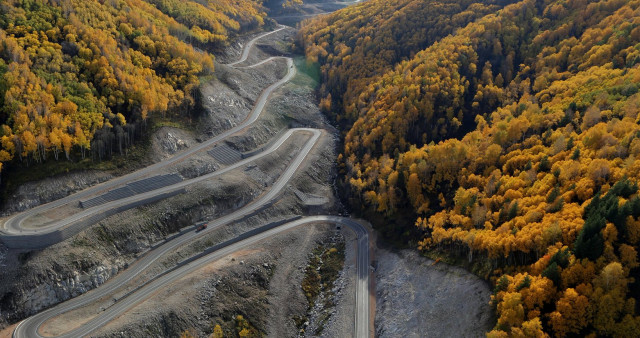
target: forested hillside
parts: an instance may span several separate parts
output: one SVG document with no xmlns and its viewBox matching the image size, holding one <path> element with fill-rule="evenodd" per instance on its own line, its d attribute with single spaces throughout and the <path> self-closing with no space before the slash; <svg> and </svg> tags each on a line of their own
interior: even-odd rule
<svg viewBox="0 0 640 338">
<path fill-rule="evenodd" d="M 322 107 L 328 112 L 335 112 L 333 117 L 347 125 L 353 122 L 357 117 L 356 100 L 365 87 L 375 78 L 391 69 L 399 62 L 413 56 L 419 51 L 455 30 L 482 16 L 501 8 L 496 4 L 508 1 L 429 1 L 427 7 L 424 0 L 392 0 L 386 2 L 368 1 L 351 8 L 313 19 L 302 27 L 300 34 L 301 43 L 309 60 L 313 62 L 320 62 L 324 79 L 320 92 L 323 98 Z"/>
<path fill-rule="evenodd" d="M 112 152 L 121 151 L 133 140 L 136 127 L 151 114 L 188 116 L 195 103 L 199 77 L 213 72 L 213 56 L 207 52 L 224 46 L 229 37 L 243 30 L 257 28 L 263 25 L 265 14 L 259 1 L 247 0 L 226 1 L 136 0 L 7 0 L 0 4 L 0 165 L 12 160 L 25 163 L 72 157 L 83 158 L 89 149 L 96 158 L 108 157 Z"/>
<path fill-rule="evenodd" d="M 637 183 L 640 176 L 640 92 L 640 1 L 609 0 L 521 1 L 484 15 L 495 8 L 462 1 L 371 1 L 306 23 L 299 40 L 310 62 L 320 62 L 323 78 L 322 107 L 344 127 L 344 148 L 339 160 L 351 206 L 376 222 L 387 237 L 400 237 L 423 250 L 442 250 L 488 267 L 496 289 L 492 300 L 497 312 L 497 324 L 490 336 L 588 335 L 609 336 L 636 336 L 640 330 L 640 272 L 638 261 L 640 237 L 640 202 Z M 449 20 L 448 9 L 457 7 L 465 15 L 447 28 L 437 20 Z M 434 11 L 427 16 L 433 23 L 422 26 L 424 11 Z M 401 54 L 385 53 L 387 46 Z M 395 4 L 393 12 L 384 11 Z"/>
</svg>

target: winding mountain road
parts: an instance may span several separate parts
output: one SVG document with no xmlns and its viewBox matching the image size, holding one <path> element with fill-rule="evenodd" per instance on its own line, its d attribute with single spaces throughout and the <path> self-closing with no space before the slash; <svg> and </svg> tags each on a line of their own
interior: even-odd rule
<svg viewBox="0 0 640 338">
<path fill-rule="evenodd" d="M 251 49 L 254 44 L 259 40 L 267 36 L 276 33 L 288 27 L 281 25 L 277 28 L 278 29 L 268 32 L 266 32 L 256 37 L 251 40 L 245 45 L 242 53 L 240 59 L 234 62 L 227 64 L 229 66 L 234 66 L 238 64 L 242 63 L 247 60 L 248 57 Z"/>
<path fill-rule="evenodd" d="M 269 191 L 250 204 L 236 211 L 209 222 L 209 227 L 199 232 L 191 231 L 175 238 L 148 252 L 123 272 L 119 274 L 97 289 L 86 294 L 75 298 L 61 304 L 52 309 L 40 313 L 27 319 L 21 323 L 20 328 L 28 331 L 17 331 L 16 337 L 32 337 L 37 333 L 38 329 L 47 319 L 64 313 L 76 308 L 87 305 L 111 293 L 133 279 L 161 257 L 181 246 L 194 241 L 205 234 L 231 222 L 239 220 L 275 199 L 296 171 L 320 136 L 321 131 L 312 129 L 314 133 L 312 138 L 308 140 L 295 159 L 279 179 L 272 186 Z"/>
<path fill-rule="evenodd" d="M 13 337 L 42 337 L 39 333 L 41 326 L 48 320 L 110 296 L 119 291 L 159 259 L 179 247 L 197 240 L 203 235 L 220 227 L 242 219 L 275 201 L 304 162 L 322 134 L 319 129 L 301 128 L 289 130 L 267 149 L 255 155 L 216 172 L 152 191 L 85 210 L 69 218 L 38 229 L 23 229 L 22 222 L 29 217 L 137 179 L 183 159 L 236 133 L 256 121 L 263 110 L 271 93 L 278 87 L 290 80 L 296 74 L 292 59 L 286 57 L 287 63 L 287 75 L 262 92 L 249 116 L 239 125 L 209 140 L 188 149 L 166 160 L 132 173 L 14 216 L 4 222 L 0 236 L 35 236 L 49 233 L 66 227 L 82 218 L 101 211 L 114 209 L 132 202 L 179 189 L 217 176 L 274 152 L 295 133 L 306 133 L 310 136 L 278 179 L 263 193 L 248 205 L 210 222 L 208 227 L 200 232 L 190 231 L 179 234 L 154 247 L 123 271 L 98 288 L 39 313 L 20 322 L 13 331 Z M 88 335 L 149 297 L 156 291 L 200 268 L 231 253 L 244 249 L 260 241 L 297 227 L 314 223 L 327 223 L 342 224 L 355 232 L 358 238 L 357 246 L 356 311 L 354 318 L 355 337 L 369 337 L 369 242 L 367 228 L 355 220 L 336 216 L 314 216 L 301 218 L 284 224 L 266 225 L 239 237 L 214 247 L 215 251 L 207 252 L 197 259 L 190 259 L 157 276 L 118 300 L 84 325 L 62 335 L 62 337 L 79 337 Z M 247 60 L 250 50 L 257 40 L 286 28 L 282 27 L 274 31 L 262 34 L 247 43 L 240 59 L 228 65 L 234 66 Z M 269 62 L 265 60 L 253 66 Z"/>
</svg>

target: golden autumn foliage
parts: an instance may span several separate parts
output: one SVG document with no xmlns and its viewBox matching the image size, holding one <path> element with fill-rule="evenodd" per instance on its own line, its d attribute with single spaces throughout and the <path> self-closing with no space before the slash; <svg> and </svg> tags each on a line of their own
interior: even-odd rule
<svg viewBox="0 0 640 338">
<path fill-rule="evenodd" d="M 427 6 L 423 0 L 390 0 L 385 2 L 377 1 L 364 1 L 345 10 L 338 11 L 330 15 L 317 17 L 306 23 L 300 30 L 299 43 L 304 50 L 308 60 L 315 62 L 320 61 L 323 79 L 321 91 L 322 97 L 334 102 L 337 110 L 328 110 L 335 112 L 336 119 L 352 123 L 357 117 L 358 98 L 368 83 L 380 74 L 393 69 L 395 64 L 412 56 L 420 50 L 468 23 L 499 8 L 498 1 L 430 1 Z M 338 113 L 339 108 L 344 106 L 344 112 Z"/>
<path fill-rule="evenodd" d="M 0 14 L 0 134 L 1 141 L 0 161 L 5 162 L 17 157 L 20 161 L 43 161 L 52 154 L 56 159 L 63 152 L 68 160 L 74 150 L 84 155 L 89 148 L 100 157 L 110 153 L 117 143 L 120 151 L 132 140 L 136 122 L 144 121 L 150 114 L 188 114 L 193 104 L 200 76 L 213 73 L 213 56 L 202 49 L 221 47 L 232 36 L 243 29 L 252 29 L 263 25 L 265 15 L 260 2 L 249 0 L 182 1 L 172 0 L 115 0 L 111 1 L 51 0 L 10 0 L 2 2 Z"/>
<path fill-rule="evenodd" d="M 382 234 L 418 243 L 420 250 L 445 250 L 491 267 L 488 277 L 497 285 L 492 300 L 499 321 L 489 336 L 583 336 L 588 335 L 637 336 L 640 323 L 636 302 L 640 299 L 640 272 L 637 255 L 640 241 L 640 201 L 637 184 L 640 178 L 640 1 L 605 0 L 601 1 L 514 1 L 502 8 L 462 1 L 371 1 L 307 22 L 298 41 L 310 62 L 320 62 L 324 84 L 320 90 L 322 106 L 344 129 L 344 146 L 339 165 L 352 207 L 379 221 Z M 477 9 L 464 20 L 449 20 L 473 7 Z M 432 25 L 442 20 L 452 27 Z M 428 24 L 421 21 L 428 11 Z"/>
</svg>

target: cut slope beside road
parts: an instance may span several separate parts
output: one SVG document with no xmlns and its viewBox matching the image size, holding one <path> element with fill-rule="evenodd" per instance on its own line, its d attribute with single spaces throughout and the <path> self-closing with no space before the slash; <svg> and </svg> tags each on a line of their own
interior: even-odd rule
<svg viewBox="0 0 640 338">
<path fill-rule="evenodd" d="M 303 128 L 289 130 L 267 149 L 218 171 L 191 179 L 183 181 L 144 193 L 124 198 L 86 209 L 42 228 L 34 229 L 21 229 L 19 234 L 3 235 L 2 239 L 10 248 L 21 248 L 36 249 L 45 247 L 70 237 L 80 232 L 87 226 L 111 215 L 158 199 L 157 197 L 164 198 L 184 190 L 185 188 L 222 175 L 275 152 L 295 133 L 308 132 L 315 136 L 316 140 L 320 133 L 317 129 Z"/>
</svg>

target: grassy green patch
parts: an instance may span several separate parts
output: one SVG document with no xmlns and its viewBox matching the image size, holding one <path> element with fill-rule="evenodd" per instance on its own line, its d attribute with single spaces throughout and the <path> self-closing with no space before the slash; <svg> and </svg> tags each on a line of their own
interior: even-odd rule
<svg viewBox="0 0 640 338">
<path fill-rule="evenodd" d="M 102 226 L 100 227 L 95 227 L 95 230 L 97 234 L 99 240 L 107 243 L 112 244 L 116 241 L 115 240 L 112 235 L 108 232 Z"/>
<path fill-rule="evenodd" d="M 172 127 L 185 130 L 192 131 L 197 127 L 197 122 L 187 117 L 182 117 L 178 118 L 174 116 L 170 116 L 166 117 L 156 117 L 151 120 L 150 125 L 151 133 L 147 134 L 152 134 L 156 131 L 162 127 Z"/>
<path fill-rule="evenodd" d="M 74 236 L 74 237 L 71 244 L 72 244 L 73 247 L 90 247 L 91 245 L 87 239 L 83 237 L 79 236 Z"/>
<path fill-rule="evenodd" d="M 291 81 L 293 84 L 309 86 L 315 89 L 318 85 L 320 80 L 320 65 L 317 63 L 313 63 L 307 62 L 306 58 L 301 56 L 294 57 L 294 64 L 296 68 L 297 72 L 296 76 Z"/>
</svg>

